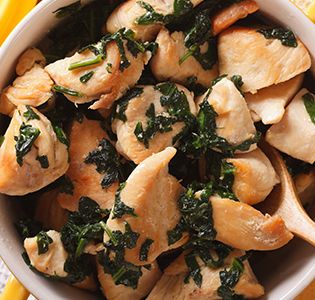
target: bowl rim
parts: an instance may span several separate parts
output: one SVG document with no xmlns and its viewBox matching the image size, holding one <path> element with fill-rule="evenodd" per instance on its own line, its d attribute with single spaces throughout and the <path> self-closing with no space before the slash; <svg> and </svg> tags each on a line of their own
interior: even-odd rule
<svg viewBox="0 0 315 300">
<path fill-rule="evenodd" d="M 9 35 L 0 47 L 0 62 L 2 61 L 9 50 L 11 46 L 13 46 L 15 41 L 19 35 L 30 22 L 39 14 L 43 11 L 47 10 L 57 2 L 64 2 L 73 3 L 77 0 L 42 0 L 23 18 Z M 22 272 L 18 269 L 18 264 L 15 266 L 13 257 L 9 258 L 9 255 L 0 244 L 0 256 L 4 263 L 10 271 L 37 299 L 42 299 L 44 295 L 36 290 L 36 283 L 32 283 L 26 278 L 22 276 Z M 309 270 L 302 275 L 294 286 L 282 296 L 280 300 L 291 299 L 295 297 L 309 285 L 315 279 L 315 262 L 309 269 Z M 293 15 L 304 24 L 311 24 L 315 26 L 294 4 L 287 0 L 273 0 L 276 1 L 272 5 L 277 1 L 280 6 L 288 5 Z M 256 0 L 259 4 L 263 2 L 267 0 Z M 314 60 L 313 62 L 313 68 L 315 68 Z M 80 1 L 85 3 L 86 1 Z"/>
</svg>

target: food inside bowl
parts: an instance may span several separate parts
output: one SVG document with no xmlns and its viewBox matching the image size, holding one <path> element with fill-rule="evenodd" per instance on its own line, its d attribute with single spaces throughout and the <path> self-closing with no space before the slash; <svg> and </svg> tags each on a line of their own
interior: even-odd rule
<svg viewBox="0 0 315 300">
<path fill-rule="evenodd" d="M 311 191 L 315 181 L 312 166 L 314 162 L 315 108 L 314 94 L 309 89 L 311 60 L 307 49 L 291 30 L 277 26 L 273 27 L 257 13 L 259 6 L 253 0 L 233 1 L 186 0 L 164 1 L 110 1 L 98 0 L 84 7 L 77 1 L 54 12 L 61 22 L 36 48 L 26 49 L 17 62 L 15 79 L 0 95 L 0 112 L 7 117 L 9 125 L 2 139 L 0 150 L 0 192 L 12 196 L 18 196 L 34 206 L 34 212 L 16 223 L 26 249 L 23 256 L 31 269 L 48 278 L 60 280 L 78 288 L 102 292 L 107 299 L 237 299 L 258 298 L 265 293 L 255 276 L 248 260 L 252 251 L 266 251 L 278 249 L 287 244 L 293 237 L 280 216 L 264 214 L 255 205 L 264 201 L 279 183 L 279 176 L 261 146 L 262 139 L 281 152 L 295 181 L 301 200 L 306 204 L 312 201 Z"/>
</svg>

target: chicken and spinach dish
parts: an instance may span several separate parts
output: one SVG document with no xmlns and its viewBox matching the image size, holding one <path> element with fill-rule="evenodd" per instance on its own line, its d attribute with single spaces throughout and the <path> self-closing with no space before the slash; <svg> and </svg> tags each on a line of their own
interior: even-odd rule
<svg viewBox="0 0 315 300">
<path fill-rule="evenodd" d="M 305 204 L 311 201 L 315 178 L 312 165 L 315 161 L 315 96 L 309 88 L 311 59 L 307 49 L 290 29 L 272 25 L 259 14 L 259 7 L 254 0 L 140 0 L 115 1 L 97 0 L 83 7 L 79 1 L 54 12 L 62 24 L 51 30 L 37 48 L 26 49 L 17 62 L 15 79 L 1 92 L 0 111 L 8 126 L 1 137 L 0 158 L 0 192 L 32 204 L 16 224 L 23 241 L 25 250 L 23 257 L 32 270 L 45 277 L 61 281 L 78 288 L 102 292 L 106 299 L 249 299 L 261 297 L 265 291 L 251 269 L 249 259 L 253 251 L 275 250 L 287 244 L 293 237 L 280 216 L 264 214 L 256 205 L 264 201 L 280 181 L 270 160 L 261 147 L 261 143 L 267 143 L 281 152 L 293 177 L 301 200 Z"/>
</svg>

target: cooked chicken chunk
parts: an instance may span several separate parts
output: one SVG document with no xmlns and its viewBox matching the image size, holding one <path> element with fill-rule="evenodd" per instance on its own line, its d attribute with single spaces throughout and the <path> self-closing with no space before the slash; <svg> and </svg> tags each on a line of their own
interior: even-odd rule
<svg viewBox="0 0 315 300">
<path fill-rule="evenodd" d="M 135 33 L 136 39 L 144 41 L 151 41 L 155 38 L 159 31 L 162 27 L 164 22 L 159 21 L 155 23 L 143 25 L 138 24 L 138 18 L 142 17 L 147 13 L 146 9 L 142 7 L 141 2 L 137 0 L 129 0 L 124 2 L 114 10 L 107 20 L 104 32 L 108 32 L 113 33 L 122 28 L 127 28 L 132 29 Z M 174 13 L 174 1 L 146 0 L 145 3 L 149 5 L 158 13 L 164 15 L 169 15 Z M 191 0 L 192 5 L 196 6 L 204 0 Z"/>
<path fill-rule="evenodd" d="M 52 276 L 57 276 L 63 278 L 67 277 L 68 273 L 64 269 L 64 265 L 68 257 L 68 254 L 65 250 L 62 243 L 59 232 L 52 230 L 48 230 L 47 235 L 52 239 L 52 243 L 49 244 L 47 252 L 40 254 L 38 252 L 38 248 L 37 237 L 29 238 L 24 239 L 24 247 L 32 265 L 35 269 L 44 274 Z M 80 282 L 75 283 L 72 285 L 82 289 L 92 290 L 96 290 L 97 286 L 93 277 L 89 276 Z"/>
<path fill-rule="evenodd" d="M 128 159 L 132 160 L 137 164 L 138 164 L 151 155 L 160 151 L 173 144 L 173 138 L 181 132 L 185 125 L 183 122 L 177 122 L 171 126 L 173 130 L 161 133 L 157 132 L 149 141 L 147 149 L 144 143 L 138 140 L 134 132 L 138 123 L 141 122 L 145 131 L 146 127 L 147 128 L 149 120 L 147 113 L 148 110 L 153 104 L 154 106 L 156 116 L 160 115 L 163 116 L 170 116 L 167 112 L 167 107 L 161 105 L 161 99 L 162 93 L 153 86 L 138 87 L 143 89 L 142 93 L 130 100 L 125 111 L 126 121 L 115 119 L 112 124 L 112 129 L 117 135 L 118 140 L 116 146 L 117 150 Z M 192 93 L 182 86 L 176 85 L 177 89 L 185 94 L 190 110 L 193 115 L 196 115 L 196 108 Z"/>
<path fill-rule="evenodd" d="M 244 83 L 242 90 L 246 92 L 256 93 L 260 89 L 289 80 L 309 69 L 311 65 L 311 61 L 309 53 L 301 41 L 297 40 L 298 47 L 290 47 L 282 45 L 281 41 L 277 39 L 266 39 L 263 34 L 259 33 L 256 28 L 237 27 L 233 27 L 220 34 L 218 42 L 219 68 L 220 74 L 228 74 L 230 75 L 237 74 L 242 76 Z"/>
<path fill-rule="evenodd" d="M 0 149 L 0 192 L 9 195 L 24 195 L 38 190 L 51 183 L 64 174 L 68 168 L 68 155 L 67 146 L 59 140 L 49 120 L 37 110 L 28 106 L 20 105 L 15 111 L 13 117 L 4 137 L 4 141 Z"/>
<path fill-rule="evenodd" d="M 72 70 L 68 70 L 71 64 L 95 58 L 95 56 L 90 50 L 86 50 L 80 53 L 76 53 L 72 56 L 55 62 L 46 66 L 46 70 L 57 85 L 70 90 L 78 95 L 76 96 L 70 95 L 65 92 L 65 96 L 71 101 L 78 104 L 90 102 L 95 99 L 99 99 L 90 106 L 91 109 L 110 108 L 113 102 L 117 99 L 129 88 L 136 84 L 142 73 L 144 67 L 150 57 L 149 52 L 142 53 L 138 53 L 136 58 L 133 56 L 124 44 L 126 56 L 130 63 L 128 67 L 122 70 L 120 69 L 121 57 L 117 43 L 113 41 L 106 46 L 107 54 L 106 59 L 102 60 L 97 64 Z M 94 72 L 92 76 L 87 82 L 83 83 L 80 80 L 81 77 L 92 71 Z"/>
<path fill-rule="evenodd" d="M 113 281 L 111 275 L 105 273 L 102 266 L 98 263 L 97 266 L 98 278 L 101 285 L 104 296 L 109 300 L 140 300 L 144 298 L 152 289 L 161 276 L 161 272 L 156 262 L 151 263 L 151 270 L 147 270 L 146 268 L 141 268 L 143 274 L 139 280 L 138 285 L 136 289 L 122 285 L 116 285 Z"/>
<path fill-rule="evenodd" d="M 217 128 L 216 133 L 227 140 L 233 146 L 239 145 L 245 141 L 254 138 L 256 133 L 256 130 L 246 103 L 243 97 L 232 81 L 226 78 L 224 78 L 213 86 L 211 92 L 209 90 L 196 101 L 200 104 L 207 99 L 208 102 L 213 108 L 218 115 L 216 118 L 216 122 Z M 250 150 L 256 149 L 256 144 L 252 144 Z"/>
<path fill-rule="evenodd" d="M 274 147 L 283 152 L 295 158 L 311 163 L 315 163 L 315 153 L 314 149 L 315 145 L 315 125 L 312 121 L 311 118 L 306 109 L 303 98 L 305 94 L 309 93 L 307 89 L 302 89 L 295 97 L 286 109 L 286 111 L 281 121 L 270 128 L 267 132 L 266 137 L 266 141 Z"/>
<path fill-rule="evenodd" d="M 315 171 L 313 170 L 308 173 L 302 173 L 298 175 L 294 178 L 294 181 L 299 198 L 302 204 L 305 205 L 309 204 L 313 202 L 315 198 L 314 192 L 315 186 Z"/>
<path fill-rule="evenodd" d="M 84 162 L 89 153 L 98 148 L 100 142 L 103 138 L 107 138 L 106 132 L 102 129 L 99 121 L 91 120 L 84 118 L 82 123 L 75 121 L 73 123 L 70 132 L 70 145 L 69 152 L 71 160 L 69 168 L 66 175 L 71 181 L 73 185 L 73 194 L 61 193 L 58 196 L 59 204 L 64 208 L 70 211 L 77 211 L 79 200 L 81 196 L 88 197 L 95 201 L 104 209 L 111 209 L 115 198 L 115 193 L 118 187 L 118 183 L 114 183 L 108 188 L 102 188 L 101 183 L 104 175 L 97 172 L 95 164 L 88 164 Z"/>
<path fill-rule="evenodd" d="M 36 237 L 30 238 L 26 238 L 24 241 L 24 247 L 29 258 L 32 266 L 37 270 L 45 274 L 53 276 L 56 275 L 60 277 L 65 277 L 69 274 L 64 270 L 64 264 L 68 258 L 68 254 L 65 250 L 61 241 L 59 232 L 51 230 L 46 233 L 53 241 L 49 246 L 47 253 L 38 254 L 38 246 Z"/>
<path fill-rule="evenodd" d="M 226 159 L 226 161 L 233 164 L 236 169 L 234 175 L 234 181 L 232 189 L 237 198 L 242 202 L 252 205 L 256 204 L 264 200 L 272 190 L 273 188 L 279 181 L 278 177 L 269 160 L 266 156 L 259 148 L 249 153 L 238 154 L 233 158 Z"/>
<path fill-rule="evenodd" d="M 259 90 L 256 94 L 246 93 L 245 95 L 245 99 L 250 110 L 254 121 L 257 122 L 261 120 L 264 124 L 274 124 L 280 122 L 285 112 L 285 107 L 292 99 L 300 89 L 303 81 L 304 76 L 301 74 L 288 81 Z"/>
<path fill-rule="evenodd" d="M 37 64 L 42 65 L 40 66 L 44 67 L 46 63 L 46 60 L 43 54 L 39 49 L 35 48 L 29 48 L 20 56 L 16 67 L 16 71 L 17 75 L 21 76 L 25 74 L 27 71 L 31 70 L 34 65 Z"/>
<path fill-rule="evenodd" d="M 31 69 L 21 76 L 17 77 L 11 85 L 2 92 L 0 106 L 7 105 L 12 106 L 25 105 L 30 105 L 36 107 L 41 105 L 49 100 L 54 96 L 51 90 L 53 83 L 48 74 L 39 64 L 35 64 Z M 1 112 L 6 113 L 10 115 L 12 112 L 11 108 L 7 111 L 1 108 Z"/>
<path fill-rule="evenodd" d="M 5 114 L 3 115 L 7 115 L 11 117 L 12 117 L 14 111 L 16 107 L 15 105 L 10 102 L 7 96 L 7 90 L 11 87 L 9 86 L 5 88 L 0 95 L 0 113 Z"/>
<path fill-rule="evenodd" d="M 217 240 L 235 248 L 243 250 L 272 250 L 280 248 L 289 242 L 293 237 L 286 227 L 284 221 L 278 216 L 274 216 L 264 215 L 259 211 L 247 204 L 217 197 L 211 197 L 210 200 L 213 210 L 213 216 L 214 226 L 217 232 L 216 239 Z"/>
<path fill-rule="evenodd" d="M 213 300 L 222 299 L 218 296 L 217 291 L 221 284 L 220 277 L 220 272 L 231 267 L 234 258 L 242 256 L 242 251 L 234 250 L 226 260 L 224 265 L 222 268 L 214 269 L 207 267 L 201 259 L 197 256 L 197 261 L 200 267 L 202 278 L 202 284 L 199 288 L 191 278 L 187 284 L 184 280 L 189 270 L 185 262 L 185 255 L 183 254 L 176 259 L 170 266 L 166 268 L 162 277 L 157 283 L 146 300 L 169 300 L 180 299 Z M 249 263 L 247 261 L 243 263 L 244 265 L 244 270 L 239 280 L 233 289 L 237 295 L 242 295 L 246 298 L 258 298 L 264 294 L 264 289 L 258 282 L 250 267 Z"/>
<path fill-rule="evenodd" d="M 168 240 L 167 231 L 173 229 L 180 220 L 180 213 L 177 207 L 177 200 L 182 190 L 182 187 L 176 178 L 168 174 L 168 164 L 176 153 L 176 148 L 169 147 L 161 152 L 154 154 L 139 164 L 129 177 L 124 188 L 120 194 L 120 201 L 134 210 L 137 217 L 127 214 L 115 218 L 115 209 L 116 203 L 110 214 L 107 224 L 110 230 L 119 230 L 125 233 L 125 222 L 128 222 L 132 230 L 138 233 L 139 237 L 135 247 L 131 249 L 125 249 L 125 260 L 136 265 L 144 265 L 153 262 L 162 252 L 179 247 L 186 242 L 186 236 L 171 246 L 168 245 Z M 147 239 L 154 240 L 149 249 L 146 262 L 139 259 L 139 254 L 140 248 Z M 109 240 L 106 232 L 103 240 Z"/>
<path fill-rule="evenodd" d="M 248 15 L 253 13 L 259 10 L 259 7 L 255 1 L 251 0 L 245 0 L 233 4 L 225 8 L 217 13 L 212 19 L 212 31 L 213 35 L 216 35 L 220 33 L 232 25 L 239 20 L 247 17 Z"/>
<path fill-rule="evenodd" d="M 186 54 L 188 50 L 185 46 L 184 41 L 185 36 L 183 32 L 175 32 L 171 33 L 166 29 L 162 29 L 159 33 L 156 40 L 159 46 L 156 53 L 151 60 L 151 66 L 152 72 L 156 79 L 160 81 L 164 81 L 169 80 L 180 83 L 184 85 L 187 84 L 188 77 L 196 77 L 197 81 L 196 82 L 206 87 L 210 86 L 212 80 L 218 76 L 217 66 L 215 65 L 210 70 L 205 70 L 199 62 L 192 56 L 186 59 L 184 62 L 180 63 L 180 59 Z M 205 43 L 202 47 L 202 51 L 206 52 L 208 47 L 208 43 Z"/>
<path fill-rule="evenodd" d="M 59 192 L 58 188 L 50 191 L 43 193 L 40 197 L 37 202 L 35 214 L 34 219 L 40 222 L 44 228 L 54 229 L 52 230 L 60 231 L 62 226 L 66 223 L 68 216 L 67 211 L 61 207 L 57 200 L 57 197 Z"/>
</svg>

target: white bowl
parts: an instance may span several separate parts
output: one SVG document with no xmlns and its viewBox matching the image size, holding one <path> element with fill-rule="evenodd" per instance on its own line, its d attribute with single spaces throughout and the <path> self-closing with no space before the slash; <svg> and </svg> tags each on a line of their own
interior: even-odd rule
<svg viewBox="0 0 315 300">
<path fill-rule="evenodd" d="M 266 289 L 266 295 L 264 299 L 277 300 L 292 299 L 315 278 L 315 249 L 302 241 L 295 239 L 282 249 L 268 253 L 263 253 L 257 256 L 254 265 L 254 269 L 259 279 Z M 44 300 L 78 299 L 85 300 L 99 299 L 99 297 L 68 286 L 62 283 L 51 281 L 37 275 L 30 270 L 24 262 L 21 256 L 23 250 L 22 245 L 13 224 L 16 218 L 16 202 L 4 196 L 0 196 L 0 232 L 0 255 L 13 273 L 37 299 Z M 0 83 L 0 90 L 6 86 L 11 78 L 18 57 L 27 47 L 34 46 L 55 25 L 57 21 L 52 12 L 61 7 L 76 1 L 74 0 L 44 0 L 28 15 L 22 21 L 11 34 L 0 49 L 0 64 L 1 68 Z M 270 17 L 281 24 L 291 28 L 302 40 L 312 54 L 313 64 L 313 70 L 315 70 L 315 25 L 310 21 L 292 4 L 287 0 L 257 0 L 263 12 Z"/>
</svg>

